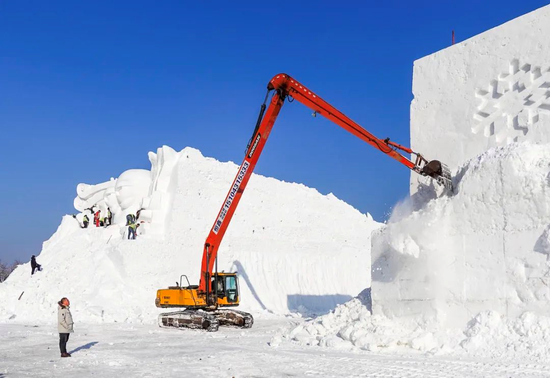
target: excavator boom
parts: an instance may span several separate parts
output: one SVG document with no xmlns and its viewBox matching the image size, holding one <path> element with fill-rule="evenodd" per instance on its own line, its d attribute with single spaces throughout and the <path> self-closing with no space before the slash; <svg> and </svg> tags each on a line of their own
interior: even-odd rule
<svg viewBox="0 0 550 378">
<path fill-rule="evenodd" d="M 258 120 L 241 165 L 205 242 L 201 270 L 201 277 L 198 291 L 206 293 L 206 297 L 209 297 L 210 283 L 217 252 L 228 226 L 261 154 L 274 124 L 286 98 L 291 97 L 313 110 L 315 114 L 322 115 L 357 137 L 406 166 L 410 169 L 422 175 L 434 178 L 439 184 L 444 185 L 447 189 L 452 190 L 452 185 L 449 172 L 446 166 L 435 160 L 429 162 L 421 155 L 408 148 L 391 141 L 387 138 L 383 140 L 376 137 L 360 126 L 302 84 L 286 74 L 280 74 L 273 77 L 267 85 L 268 92 L 274 92 L 267 108 L 265 102 L 262 106 Z M 398 150 L 416 156 L 413 161 L 402 155 Z"/>
</svg>

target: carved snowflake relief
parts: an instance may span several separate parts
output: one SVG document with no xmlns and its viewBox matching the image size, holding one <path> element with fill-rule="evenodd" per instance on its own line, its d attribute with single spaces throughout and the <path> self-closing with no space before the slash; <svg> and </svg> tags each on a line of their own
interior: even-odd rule
<svg viewBox="0 0 550 378">
<path fill-rule="evenodd" d="M 485 137 L 494 139 L 497 145 L 502 145 L 517 141 L 528 134 L 530 127 L 539 121 L 539 115 L 542 111 L 550 114 L 550 68 L 542 71 L 540 67 L 535 67 L 529 64 L 520 65 L 519 60 L 514 59 L 510 64 L 508 73 L 504 73 L 490 83 L 487 90 L 478 89 L 475 96 L 481 101 L 474 116 L 475 126 L 471 129 L 474 134 L 482 132 Z"/>
</svg>

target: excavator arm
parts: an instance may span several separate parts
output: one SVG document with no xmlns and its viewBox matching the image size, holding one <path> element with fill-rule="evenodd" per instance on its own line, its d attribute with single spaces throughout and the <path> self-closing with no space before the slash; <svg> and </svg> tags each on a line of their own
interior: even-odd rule
<svg viewBox="0 0 550 378">
<path fill-rule="evenodd" d="M 376 137 L 346 116 L 306 87 L 286 74 L 279 74 L 272 78 L 267 87 L 268 91 L 265 101 L 261 108 L 257 123 L 247 148 L 245 157 L 241 165 L 205 242 L 202 261 L 200 282 L 198 290 L 210 298 L 209 294 L 211 278 L 218 249 L 229 224 L 265 145 L 273 126 L 285 100 L 290 97 L 300 102 L 314 111 L 314 115 L 318 114 L 322 115 L 357 137 L 421 175 L 432 177 L 440 184 L 452 191 L 452 185 L 448 168 L 436 160 L 428 162 L 422 155 L 391 141 L 387 138 L 383 140 Z M 402 155 L 399 150 L 416 157 L 413 161 Z M 266 110 L 266 104 L 270 91 L 274 93 Z"/>
</svg>

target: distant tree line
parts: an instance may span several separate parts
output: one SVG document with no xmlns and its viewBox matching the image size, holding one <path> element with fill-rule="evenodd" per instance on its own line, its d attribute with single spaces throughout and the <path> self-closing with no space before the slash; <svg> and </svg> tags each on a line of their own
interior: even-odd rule
<svg viewBox="0 0 550 378">
<path fill-rule="evenodd" d="M 22 264 L 22 262 L 18 260 L 15 260 L 12 264 L 8 264 L 3 262 L 0 259 L 0 283 L 5 281 L 8 277 L 15 269 L 17 266 Z"/>
</svg>

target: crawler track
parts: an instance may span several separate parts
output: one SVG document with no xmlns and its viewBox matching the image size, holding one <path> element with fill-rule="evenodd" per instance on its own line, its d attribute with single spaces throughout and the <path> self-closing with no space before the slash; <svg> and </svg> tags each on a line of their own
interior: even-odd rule
<svg viewBox="0 0 550 378">
<path fill-rule="evenodd" d="M 219 326 L 227 326 L 241 328 L 251 328 L 254 322 L 253 316 L 251 314 L 241 311 L 227 309 L 211 311 L 207 311 L 200 309 L 185 309 L 187 310 L 165 313 L 161 313 L 158 318 L 158 323 L 161 328 L 179 328 L 202 329 L 210 332 L 214 332 L 218 331 Z"/>
<path fill-rule="evenodd" d="M 219 327 L 219 323 L 215 316 L 211 312 L 207 312 L 202 310 L 186 309 L 186 310 L 167 313 L 161 313 L 158 318 L 158 323 L 161 328 L 180 328 L 203 329 L 209 332 L 216 332 Z"/>
</svg>

